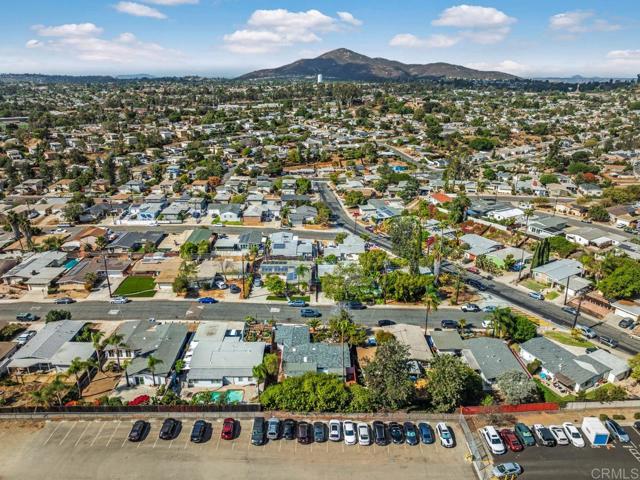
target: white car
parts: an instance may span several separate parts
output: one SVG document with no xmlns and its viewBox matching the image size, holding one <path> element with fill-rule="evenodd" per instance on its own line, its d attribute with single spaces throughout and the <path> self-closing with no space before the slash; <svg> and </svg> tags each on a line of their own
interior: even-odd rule
<svg viewBox="0 0 640 480">
<path fill-rule="evenodd" d="M 451 448 L 455 446 L 454 443 L 453 436 L 451 432 L 444 422 L 439 422 L 436 426 L 436 432 L 439 438 L 441 445 L 446 448 Z"/>
<path fill-rule="evenodd" d="M 493 324 L 492 320 L 483 320 L 482 323 L 482 328 L 483 328 L 487 329 L 492 328 Z"/>
<path fill-rule="evenodd" d="M 368 424 L 363 422 L 357 423 L 357 429 L 358 441 L 359 445 L 365 446 L 369 446 L 371 443 L 370 430 Z"/>
<path fill-rule="evenodd" d="M 355 445 L 357 442 L 357 438 L 355 426 L 354 422 L 350 421 L 343 421 L 343 429 L 344 441 L 346 445 Z"/>
<path fill-rule="evenodd" d="M 496 429 L 492 426 L 487 426 L 479 430 L 491 452 L 496 455 L 501 455 L 506 453 L 506 447 L 504 443 L 500 437 Z"/>
<path fill-rule="evenodd" d="M 569 439 L 565 433 L 564 428 L 558 425 L 550 425 L 549 429 L 556 440 L 558 445 L 569 445 Z"/>
<path fill-rule="evenodd" d="M 55 234 L 63 234 L 67 232 L 67 230 L 63 228 L 57 228 L 50 233 Z"/>
<path fill-rule="evenodd" d="M 332 419 L 329 423 L 329 440 L 336 442 L 340 441 L 342 437 L 342 423 L 338 420 Z"/>
<path fill-rule="evenodd" d="M 129 302 L 129 300 L 127 297 L 121 296 L 117 296 L 119 297 L 115 297 L 110 300 L 110 303 L 115 304 L 125 304 Z"/>
<path fill-rule="evenodd" d="M 582 435 L 578 429 L 573 423 L 569 422 L 562 423 L 562 426 L 566 435 L 569 439 L 573 446 L 580 448 L 585 447 L 585 442 Z"/>
</svg>

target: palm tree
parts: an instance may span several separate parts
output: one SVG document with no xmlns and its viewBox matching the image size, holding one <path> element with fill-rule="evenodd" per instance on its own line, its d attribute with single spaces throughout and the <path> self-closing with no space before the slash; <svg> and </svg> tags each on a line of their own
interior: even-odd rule
<svg viewBox="0 0 640 480">
<path fill-rule="evenodd" d="M 422 299 L 422 303 L 426 306 L 425 327 L 425 335 L 427 335 L 428 329 L 428 323 L 429 315 L 431 310 L 436 311 L 440 303 L 440 300 L 436 288 L 432 285 L 426 288 L 427 289 Z"/>
<path fill-rule="evenodd" d="M 33 228 L 30 220 L 27 215 L 19 215 L 19 225 L 21 230 L 25 237 L 28 249 L 33 249 L 33 243 L 32 239 L 33 233 Z"/>
<path fill-rule="evenodd" d="M 60 393 L 67 388 L 67 386 L 62 379 L 64 378 L 64 375 L 58 373 L 54 379 L 47 387 L 52 394 L 56 396 L 59 406 L 62 406 L 63 401 L 63 397 Z"/>
<path fill-rule="evenodd" d="M 48 388 L 44 387 L 30 393 L 31 398 L 37 405 L 45 407 L 49 406 L 51 402 L 51 393 Z"/>
<path fill-rule="evenodd" d="M 266 366 L 262 363 L 253 367 L 252 372 L 253 377 L 256 379 L 258 393 L 258 397 L 260 394 L 260 384 L 266 380 L 267 374 Z"/>
<path fill-rule="evenodd" d="M 317 328 L 321 325 L 321 321 L 317 318 L 313 318 L 306 322 L 306 324 L 310 329 L 312 333 L 315 332 Z"/>
<path fill-rule="evenodd" d="M 151 371 L 153 380 L 153 385 L 156 386 L 156 379 L 155 374 L 156 366 L 163 363 L 162 359 L 157 358 L 152 355 L 148 355 L 150 356 L 147 359 L 147 368 Z"/>
<path fill-rule="evenodd" d="M 308 266 L 304 264 L 301 264 L 296 267 L 295 272 L 296 273 L 298 290 L 300 289 L 301 277 L 305 276 L 310 270 Z"/>
<path fill-rule="evenodd" d="M 98 331 L 96 332 L 92 332 L 91 337 L 91 341 L 96 354 L 98 369 L 102 372 L 102 360 L 101 362 L 102 357 L 103 347 L 102 340 L 104 336 L 104 332 Z"/>
<path fill-rule="evenodd" d="M 118 348 L 127 346 L 123 343 L 124 335 L 115 333 L 106 339 L 105 344 L 110 346 L 115 347 L 116 355 L 116 359 L 119 371 L 121 371 L 121 366 Z"/>
<path fill-rule="evenodd" d="M 95 243 L 96 247 L 100 250 L 104 250 L 108 244 L 109 242 L 106 236 L 101 236 L 96 238 Z"/>
<path fill-rule="evenodd" d="M 126 383 L 127 383 L 127 387 L 130 387 L 130 382 L 129 375 L 127 369 L 131 362 L 131 361 L 132 360 L 128 359 L 123 362 L 122 367 L 125 373 Z"/>
<path fill-rule="evenodd" d="M 14 239 L 18 241 L 21 237 L 20 226 L 20 216 L 17 212 L 13 211 L 9 211 L 6 216 L 4 224 L 9 227 L 13 234 Z"/>
<path fill-rule="evenodd" d="M 268 238 L 267 238 L 264 245 L 264 259 L 267 260 L 270 253 L 271 245 L 271 240 Z"/>
<path fill-rule="evenodd" d="M 78 398 L 81 398 L 81 392 L 80 379 L 79 374 L 85 370 L 85 362 L 79 357 L 75 357 L 71 362 L 69 367 L 67 370 L 67 374 L 74 375 L 78 392 Z"/>
</svg>

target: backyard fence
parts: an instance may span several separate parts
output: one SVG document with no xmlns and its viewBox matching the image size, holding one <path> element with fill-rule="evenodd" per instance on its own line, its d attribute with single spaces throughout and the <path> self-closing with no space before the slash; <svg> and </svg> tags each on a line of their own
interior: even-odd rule
<svg viewBox="0 0 640 480">
<path fill-rule="evenodd" d="M 465 415 L 484 414 L 493 414 L 518 413 L 540 411 L 553 411 L 561 409 L 558 403 L 544 402 L 542 403 L 533 403 L 517 405 L 506 405 L 484 406 L 473 406 L 461 407 L 461 414 Z"/>
<path fill-rule="evenodd" d="M 262 411 L 262 405 L 258 404 L 239 404 L 237 405 L 154 405 L 124 406 L 52 406 L 44 408 L 36 407 L 4 407 L 0 408 L 0 415 L 23 414 L 129 414 L 152 413 L 245 413 L 258 412 Z"/>
</svg>

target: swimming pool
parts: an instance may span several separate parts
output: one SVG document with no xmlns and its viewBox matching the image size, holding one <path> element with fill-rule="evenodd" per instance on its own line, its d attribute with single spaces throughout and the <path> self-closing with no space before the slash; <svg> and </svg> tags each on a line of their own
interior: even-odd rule
<svg viewBox="0 0 640 480">
<path fill-rule="evenodd" d="M 238 403 L 242 402 L 244 394 L 243 390 L 226 390 L 226 404 Z M 223 392 L 215 391 L 217 392 L 212 392 L 210 397 L 212 402 L 218 402 Z"/>
<path fill-rule="evenodd" d="M 68 270 L 69 270 L 76 266 L 79 262 L 79 260 L 77 259 L 71 259 L 64 264 L 64 268 Z"/>
</svg>

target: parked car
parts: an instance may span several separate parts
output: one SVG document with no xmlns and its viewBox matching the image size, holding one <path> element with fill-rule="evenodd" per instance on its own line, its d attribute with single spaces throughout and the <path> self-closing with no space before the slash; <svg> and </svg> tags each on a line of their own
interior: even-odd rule
<svg viewBox="0 0 640 480">
<path fill-rule="evenodd" d="M 194 424 L 192 430 L 190 438 L 191 442 L 196 443 L 201 443 L 205 440 L 208 424 L 203 420 L 197 420 Z"/>
<path fill-rule="evenodd" d="M 494 466 L 492 473 L 496 478 L 512 478 L 521 474 L 523 470 L 519 464 L 514 462 L 507 462 L 509 463 L 504 463 Z"/>
<path fill-rule="evenodd" d="M 287 305 L 293 307 L 306 307 L 307 305 L 307 303 L 303 300 L 292 300 L 288 302 Z"/>
<path fill-rule="evenodd" d="M 110 301 L 111 304 L 125 304 L 129 302 L 131 300 L 126 297 L 122 296 L 117 296 L 113 298 Z"/>
<path fill-rule="evenodd" d="M 313 436 L 311 429 L 311 424 L 304 421 L 302 421 L 297 423 L 297 439 L 300 444 L 309 444 L 312 442 Z"/>
<path fill-rule="evenodd" d="M 486 313 L 490 313 L 494 312 L 497 308 L 496 306 L 492 305 L 487 305 L 481 310 Z"/>
<path fill-rule="evenodd" d="M 314 318 L 321 317 L 321 313 L 317 310 L 313 309 L 304 308 L 300 310 L 300 313 L 301 317 L 306 318 Z"/>
<path fill-rule="evenodd" d="M 544 295 L 542 293 L 533 291 L 535 292 L 529 292 L 528 296 L 534 299 L 539 300 L 541 301 L 545 299 Z"/>
<path fill-rule="evenodd" d="M 18 313 L 16 316 L 16 320 L 19 321 L 26 321 L 30 322 L 32 321 L 36 321 L 40 319 L 40 317 L 29 312 L 25 313 Z"/>
<path fill-rule="evenodd" d="M 170 440 L 174 439 L 178 432 L 179 427 L 181 423 L 175 419 L 171 418 L 166 418 L 163 423 L 159 433 L 159 438 L 163 440 Z"/>
<path fill-rule="evenodd" d="M 230 293 L 234 294 L 238 294 L 241 293 L 241 288 L 234 284 L 231 284 L 229 288 Z"/>
<path fill-rule="evenodd" d="M 579 330 L 582 334 L 584 336 L 589 339 L 592 339 L 597 337 L 597 335 L 594 330 L 589 327 L 583 325 L 577 324 L 575 328 Z"/>
<path fill-rule="evenodd" d="M 441 323 L 441 327 L 445 329 L 456 329 L 460 326 L 459 325 L 458 321 L 452 320 L 442 320 Z"/>
<path fill-rule="evenodd" d="M 268 420 L 267 425 L 267 439 L 271 440 L 275 440 L 279 439 L 280 435 L 280 419 L 273 417 Z"/>
<path fill-rule="evenodd" d="M 623 318 L 623 319 L 619 321 L 618 326 L 623 329 L 630 328 L 635 324 L 634 320 L 630 318 Z"/>
<path fill-rule="evenodd" d="M 329 440 L 336 442 L 340 441 L 342 437 L 342 425 L 340 421 L 334 419 L 329 421 Z"/>
<path fill-rule="evenodd" d="M 344 441 L 346 445 L 353 445 L 357 443 L 357 437 L 356 433 L 355 424 L 351 421 L 348 420 L 343 422 L 343 429 Z"/>
<path fill-rule="evenodd" d="M 358 301 L 349 301 L 344 304 L 344 307 L 348 310 L 360 310 L 367 309 L 365 305 Z"/>
<path fill-rule="evenodd" d="M 319 443 L 325 442 L 327 439 L 326 430 L 326 426 L 324 422 L 317 421 L 313 423 L 313 438 L 314 442 Z"/>
<path fill-rule="evenodd" d="M 534 424 L 533 429 L 537 438 L 538 442 L 543 446 L 553 447 L 556 446 L 556 442 L 555 438 L 549 429 L 545 427 L 541 424 Z"/>
<path fill-rule="evenodd" d="M 403 431 L 406 443 L 413 446 L 418 444 L 419 440 L 415 425 L 411 422 L 405 422 L 403 425 Z"/>
<path fill-rule="evenodd" d="M 380 446 L 384 446 L 388 445 L 389 441 L 387 437 L 386 428 L 385 424 L 381 421 L 374 421 L 372 425 L 373 435 L 375 444 Z"/>
<path fill-rule="evenodd" d="M 219 303 L 217 302 L 219 301 L 212 297 L 202 297 L 198 299 L 198 303 L 205 304 L 212 304 Z"/>
<path fill-rule="evenodd" d="M 562 425 L 566 435 L 572 444 L 574 446 L 580 448 L 585 447 L 585 442 L 583 437 L 579 430 L 573 423 L 569 422 L 564 422 Z"/>
<path fill-rule="evenodd" d="M 225 281 L 221 280 L 219 281 L 215 281 L 214 283 L 214 287 L 217 289 L 224 290 L 230 287 L 228 285 Z"/>
<path fill-rule="evenodd" d="M 389 433 L 391 440 L 394 444 L 400 444 L 404 442 L 404 436 L 402 427 L 396 422 L 391 422 L 389 425 Z"/>
<path fill-rule="evenodd" d="M 636 421 L 635 423 L 634 421 L 633 428 L 640 433 L 640 421 Z"/>
<path fill-rule="evenodd" d="M 29 330 L 20 334 L 15 340 L 16 343 L 20 346 L 22 346 L 26 344 L 32 337 L 36 335 L 37 332 L 33 330 Z"/>
<path fill-rule="evenodd" d="M 579 312 L 574 307 L 566 306 L 562 308 L 563 311 L 567 313 L 573 315 L 575 315 Z"/>
<path fill-rule="evenodd" d="M 431 427 L 428 423 L 424 422 L 419 422 L 417 426 L 420 438 L 423 444 L 430 444 L 434 443 L 434 436 L 433 431 Z"/>
<path fill-rule="evenodd" d="M 285 419 L 283 423 L 283 433 L 282 435 L 285 440 L 291 440 L 295 439 L 296 427 L 296 421 L 292 419 Z"/>
<path fill-rule="evenodd" d="M 630 438 L 628 434 L 616 421 L 611 419 L 607 419 L 604 423 L 606 428 L 608 429 L 612 437 L 622 443 L 630 443 Z"/>
<path fill-rule="evenodd" d="M 536 443 L 533 433 L 530 428 L 526 425 L 522 423 L 516 423 L 514 428 L 514 432 L 520 441 L 524 446 L 534 446 Z"/>
<path fill-rule="evenodd" d="M 71 304 L 76 302 L 77 301 L 70 297 L 63 297 L 55 299 L 54 303 L 57 304 Z"/>
<path fill-rule="evenodd" d="M 128 440 L 132 442 L 138 442 L 144 440 L 150 428 L 150 424 L 143 420 L 137 420 L 133 425 L 130 432 L 128 436 Z"/>
<path fill-rule="evenodd" d="M 484 440 L 491 451 L 495 455 L 500 455 L 506 453 L 506 449 L 505 445 L 497 431 L 493 426 L 487 426 L 480 429 L 480 432 Z"/>
<path fill-rule="evenodd" d="M 378 327 L 382 327 L 391 326 L 396 324 L 396 322 L 388 319 L 382 319 L 384 320 L 379 320 L 377 323 Z"/>
<path fill-rule="evenodd" d="M 469 303 L 467 304 L 462 306 L 461 309 L 464 312 L 480 312 L 481 310 L 479 306 L 475 304 L 471 303 Z"/>
<path fill-rule="evenodd" d="M 466 282 L 469 285 L 475 288 L 480 291 L 485 291 L 488 289 L 487 288 L 483 283 L 478 280 L 472 279 L 467 279 Z"/>
<path fill-rule="evenodd" d="M 357 431 L 358 441 L 359 445 L 364 446 L 369 446 L 371 443 L 371 439 L 369 425 L 364 422 L 359 422 L 357 425 Z"/>
<path fill-rule="evenodd" d="M 601 343 L 608 346 L 612 348 L 617 348 L 618 345 L 618 341 L 610 337 L 606 336 L 600 336 L 598 339 Z"/>
<path fill-rule="evenodd" d="M 225 440 L 233 440 L 235 436 L 235 432 L 236 426 L 234 418 L 225 418 L 223 422 L 221 433 L 221 438 Z"/>
<path fill-rule="evenodd" d="M 264 417 L 255 417 L 253 423 L 252 431 L 251 436 L 251 443 L 258 446 L 263 445 L 266 441 L 266 423 Z"/>
<path fill-rule="evenodd" d="M 466 268 L 467 271 L 478 275 L 481 273 L 479 269 L 477 267 L 471 266 Z"/>
<path fill-rule="evenodd" d="M 566 434 L 562 426 L 556 425 L 550 425 L 549 429 L 556 441 L 557 445 L 569 445 L 569 439 Z"/>
<path fill-rule="evenodd" d="M 263 286 L 263 283 L 261 279 L 254 279 L 253 283 L 253 287 L 255 288 L 259 288 Z"/>
<path fill-rule="evenodd" d="M 436 432 L 440 441 L 441 445 L 446 448 L 451 448 L 455 447 L 455 442 L 451 431 L 444 422 L 439 422 L 436 426 Z"/>
<path fill-rule="evenodd" d="M 499 434 L 502 440 L 508 449 L 514 452 L 523 451 L 524 447 L 512 429 L 505 428 L 501 430 L 500 429 Z"/>
</svg>

